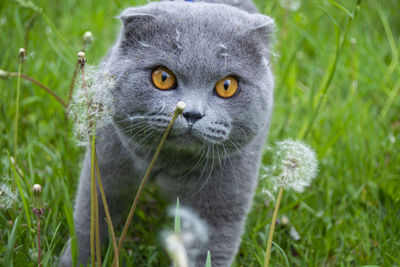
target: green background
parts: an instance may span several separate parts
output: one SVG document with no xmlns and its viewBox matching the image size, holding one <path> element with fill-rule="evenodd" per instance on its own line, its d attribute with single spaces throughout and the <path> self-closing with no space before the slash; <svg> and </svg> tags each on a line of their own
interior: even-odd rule
<svg viewBox="0 0 400 267">
<path fill-rule="evenodd" d="M 400 0 L 363 0 L 356 16 L 352 16 L 357 1 L 343 0 L 324 0 L 302 1 L 299 10 L 284 9 L 277 0 L 257 1 L 262 12 L 274 18 L 277 24 L 276 41 L 274 46 L 273 67 L 276 79 L 274 115 L 267 144 L 271 148 L 275 142 L 288 138 L 303 140 L 315 149 L 320 162 L 319 173 L 313 184 L 302 193 L 284 192 L 279 217 L 286 214 L 291 225 L 277 224 L 271 262 L 275 266 L 354 266 L 367 265 L 400 266 L 400 69 Z M 18 199 L 11 209 L 0 209 L 0 265 L 37 266 L 35 218 L 30 207 L 32 200 L 31 186 L 35 183 L 43 184 L 43 197 L 48 206 L 42 218 L 42 241 L 45 266 L 55 265 L 72 228 L 72 205 L 78 179 L 83 149 L 74 143 L 71 121 L 66 122 L 63 107 L 40 88 L 22 79 L 18 123 L 18 157 L 15 172 L 9 159 L 13 155 L 17 78 L 0 79 L 0 183 L 13 186 L 18 172 L 20 185 L 16 192 Z M 147 1 L 116 1 L 109 0 L 87 1 L 68 0 L 60 1 L 0 1 L 0 69 L 16 72 L 18 68 L 18 49 L 24 46 L 28 53 L 22 72 L 35 78 L 66 99 L 84 32 L 90 30 L 95 38 L 86 53 L 88 64 L 95 65 L 99 63 L 116 36 L 121 23 L 116 17 L 125 7 L 142 4 Z M 169 266 L 169 261 L 159 242 L 159 231 L 173 225 L 173 219 L 166 216 L 165 205 L 155 188 L 148 187 L 135 215 L 133 227 L 122 257 L 128 266 Z M 273 205 L 260 192 L 256 197 L 234 266 L 262 266 Z M 292 225 L 302 237 L 297 241 L 292 239 L 288 231 Z M 270 163 L 271 150 L 265 149 L 264 164 Z"/>
</svg>

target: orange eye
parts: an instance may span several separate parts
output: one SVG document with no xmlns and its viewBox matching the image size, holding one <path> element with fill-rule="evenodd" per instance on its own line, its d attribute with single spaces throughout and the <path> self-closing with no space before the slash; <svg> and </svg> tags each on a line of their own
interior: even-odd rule
<svg viewBox="0 0 400 267">
<path fill-rule="evenodd" d="M 155 87 L 161 90 L 166 90 L 173 89 L 176 85 L 176 79 L 174 75 L 170 70 L 165 67 L 157 67 L 152 73 L 152 81 Z"/>
<path fill-rule="evenodd" d="M 233 96 L 238 90 L 238 83 L 237 79 L 231 76 L 226 76 L 226 77 L 218 81 L 215 86 L 215 91 L 219 97 L 225 98 L 229 98 Z"/>
</svg>

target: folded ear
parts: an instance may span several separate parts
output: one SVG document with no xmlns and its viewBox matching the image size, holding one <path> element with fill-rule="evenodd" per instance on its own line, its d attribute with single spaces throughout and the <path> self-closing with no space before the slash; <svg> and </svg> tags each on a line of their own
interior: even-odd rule
<svg viewBox="0 0 400 267">
<path fill-rule="evenodd" d="M 147 10 L 143 10 L 143 8 L 129 8 L 124 10 L 119 17 L 123 23 L 124 27 L 123 28 L 123 32 L 126 38 L 131 39 L 137 40 L 141 40 L 145 36 L 151 34 L 153 26 L 156 20 L 156 16 L 146 12 Z"/>
<path fill-rule="evenodd" d="M 245 33 L 243 37 L 247 39 L 250 42 L 256 45 L 257 50 L 267 57 L 270 53 L 270 48 L 273 41 L 273 37 L 275 30 L 275 24 L 273 19 L 265 15 L 259 14 L 251 14 L 251 20 L 253 21 L 253 25 L 248 28 Z"/>
</svg>

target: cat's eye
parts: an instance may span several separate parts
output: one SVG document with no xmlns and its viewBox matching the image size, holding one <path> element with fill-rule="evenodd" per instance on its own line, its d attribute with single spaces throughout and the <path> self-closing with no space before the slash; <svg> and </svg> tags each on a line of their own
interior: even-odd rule
<svg viewBox="0 0 400 267">
<path fill-rule="evenodd" d="M 239 88 L 239 84 L 237 79 L 235 77 L 231 76 L 227 76 L 217 82 L 214 89 L 217 95 L 222 98 L 229 98 L 235 95 L 237 92 Z"/>
<path fill-rule="evenodd" d="M 167 90 L 174 89 L 176 86 L 176 79 L 174 75 L 168 68 L 162 66 L 157 68 L 152 72 L 152 79 L 153 85 L 157 88 L 161 90 Z"/>
</svg>

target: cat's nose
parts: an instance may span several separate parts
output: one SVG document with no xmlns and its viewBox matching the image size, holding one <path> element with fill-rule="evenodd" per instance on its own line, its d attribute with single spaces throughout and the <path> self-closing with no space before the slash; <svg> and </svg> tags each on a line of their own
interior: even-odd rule
<svg viewBox="0 0 400 267">
<path fill-rule="evenodd" d="M 193 125 L 196 121 L 200 120 L 204 115 L 198 111 L 190 110 L 185 110 L 182 114 L 185 118 L 189 125 Z"/>
</svg>

